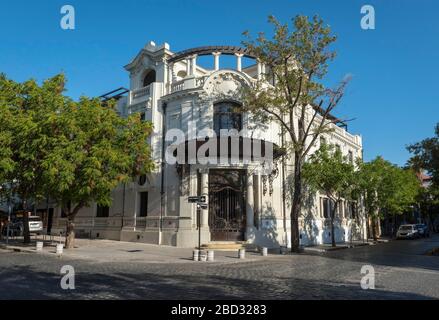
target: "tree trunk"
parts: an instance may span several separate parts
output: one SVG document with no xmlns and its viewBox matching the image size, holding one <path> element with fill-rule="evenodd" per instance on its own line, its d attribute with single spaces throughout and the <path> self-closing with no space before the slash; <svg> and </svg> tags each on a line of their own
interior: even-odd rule
<svg viewBox="0 0 439 320">
<path fill-rule="evenodd" d="M 376 241 L 377 241 L 378 237 L 377 236 L 376 219 L 375 216 L 372 216 L 371 225 L 372 223 L 372 232 L 373 240 Z"/>
<path fill-rule="evenodd" d="M 300 157 L 295 152 L 294 173 L 294 186 L 290 220 L 291 228 L 291 251 L 296 253 L 300 252 L 300 238 L 299 221 L 299 217 L 301 212 L 302 200 L 302 163 Z"/>
<path fill-rule="evenodd" d="M 23 200 L 23 240 L 24 244 L 30 244 L 31 240 L 30 238 L 29 221 L 29 214 L 27 208 L 27 201 L 25 200 Z"/>
<path fill-rule="evenodd" d="M 334 223 L 335 217 L 335 213 L 337 209 L 337 204 L 335 204 L 333 209 L 331 213 L 331 220 L 330 218 L 331 226 L 331 237 L 332 247 L 336 247 L 335 234 L 335 228 Z"/>
<path fill-rule="evenodd" d="M 65 247 L 66 249 L 70 249 L 74 248 L 75 237 L 75 233 L 74 228 L 75 227 L 74 222 L 74 218 L 69 216 L 67 220 L 66 231 Z"/>
</svg>

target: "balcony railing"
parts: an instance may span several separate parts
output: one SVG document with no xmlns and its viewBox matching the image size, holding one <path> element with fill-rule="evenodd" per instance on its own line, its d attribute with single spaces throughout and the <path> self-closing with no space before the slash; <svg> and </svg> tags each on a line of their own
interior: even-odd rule
<svg viewBox="0 0 439 320">
<path fill-rule="evenodd" d="M 132 100 L 135 100 L 149 96 L 150 96 L 151 90 L 150 86 L 147 86 L 142 88 L 134 90 L 133 90 L 131 94 L 132 94 Z"/>
<path fill-rule="evenodd" d="M 207 77 L 208 76 L 203 76 L 201 77 L 195 77 L 197 78 L 192 77 L 186 78 L 172 83 L 170 87 L 170 93 L 173 93 L 184 90 L 193 89 L 199 88 L 203 86 Z"/>
<path fill-rule="evenodd" d="M 178 92 L 176 91 L 181 91 L 185 89 L 185 80 L 181 80 L 179 81 L 178 81 L 174 83 L 172 83 L 171 88 L 171 93 Z"/>
</svg>

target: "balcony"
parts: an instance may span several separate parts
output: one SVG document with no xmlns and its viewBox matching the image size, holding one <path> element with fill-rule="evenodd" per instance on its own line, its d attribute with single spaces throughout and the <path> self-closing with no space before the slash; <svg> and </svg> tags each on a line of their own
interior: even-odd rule
<svg viewBox="0 0 439 320">
<path fill-rule="evenodd" d="M 207 78 L 207 76 L 204 76 L 200 77 L 190 77 L 174 82 L 171 84 L 169 90 L 168 88 L 168 93 L 170 94 L 181 91 L 186 90 L 199 88 L 203 86 L 204 86 L 205 81 Z"/>
<path fill-rule="evenodd" d="M 135 104 L 148 100 L 148 99 L 151 95 L 151 85 L 144 87 L 134 90 L 131 91 L 130 94 L 131 95 L 130 104 Z"/>
</svg>

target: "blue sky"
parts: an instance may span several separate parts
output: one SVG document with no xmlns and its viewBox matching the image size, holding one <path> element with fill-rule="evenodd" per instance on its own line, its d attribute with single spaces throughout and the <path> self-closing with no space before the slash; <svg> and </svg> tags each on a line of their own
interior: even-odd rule
<svg viewBox="0 0 439 320">
<path fill-rule="evenodd" d="M 366 161 L 380 155 L 402 166 L 410 156 L 404 147 L 408 144 L 433 135 L 434 126 L 439 120 L 438 102 L 439 98 L 439 23 L 438 19 L 439 3 L 435 0 L 358 1 L 354 0 L 218 0 L 214 1 L 198 0 L 127 0 L 121 1 L 85 0 L 48 0 L 44 1 L 0 0 L 0 70 L 16 81 L 23 81 L 31 77 L 41 80 L 63 71 L 68 77 L 68 95 L 76 98 L 81 95 L 96 96 L 121 86 L 128 86 L 128 76 L 123 68 L 148 41 L 152 40 L 159 44 L 167 41 L 174 52 L 196 46 L 222 44 L 239 45 L 242 39 L 242 31 L 249 30 L 254 33 L 271 30 L 266 18 L 271 13 L 284 22 L 298 14 L 312 15 L 319 14 L 339 38 L 334 47 L 339 54 L 330 67 L 326 83 L 335 84 L 347 74 L 352 74 L 353 78 L 342 103 L 335 114 L 343 118 L 356 118 L 349 125 L 350 132 L 362 134 Z M 76 31 L 64 31 L 59 27 L 61 5 L 72 4 L 76 10 Z M 366 4 L 372 4 L 376 11 L 376 29 L 365 31 L 360 28 L 361 7 Z"/>
</svg>

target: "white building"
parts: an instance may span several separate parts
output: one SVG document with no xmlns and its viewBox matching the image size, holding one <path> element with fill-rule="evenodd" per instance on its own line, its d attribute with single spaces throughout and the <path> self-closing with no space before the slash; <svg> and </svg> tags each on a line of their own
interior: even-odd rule
<svg viewBox="0 0 439 320">
<path fill-rule="evenodd" d="M 99 238 L 187 247 L 195 247 L 198 241 L 197 205 L 188 202 L 188 196 L 207 195 L 208 207 L 200 210 L 201 242 L 205 244 L 216 241 L 240 241 L 270 247 L 288 246 L 290 225 L 290 212 L 288 200 L 283 193 L 283 184 L 292 167 L 277 160 L 277 165 L 269 175 L 263 175 L 264 162 L 257 157 L 246 163 L 242 161 L 234 164 L 170 164 L 165 161 L 164 152 L 170 143 L 163 144 L 165 134 L 175 127 L 188 134 L 191 122 L 196 122 L 196 130 L 210 129 L 216 132 L 220 129 L 248 129 L 252 143 L 264 140 L 274 147 L 274 156 L 278 156 L 276 146 L 281 146 L 280 128 L 274 123 L 256 126 L 249 115 L 235 113 L 233 106 L 239 103 L 237 96 L 240 87 L 252 85 L 264 72 L 264 66 L 256 62 L 248 67 L 243 68 L 242 57 L 252 58 L 243 48 L 227 46 L 204 47 L 187 50 L 176 54 L 171 52 L 168 44 L 157 46 L 151 42 L 125 67 L 130 76 L 130 89 L 126 96 L 120 97 L 118 108 L 123 117 L 137 112 L 142 114 L 142 118 L 154 123 L 154 132 L 149 142 L 152 148 L 153 157 L 157 165 L 154 172 L 133 182 L 118 187 L 113 193 L 113 205 L 109 208 L 101 208 L 94 206 L 81 210 L 76 219 L 76 235 Z M 300 221 L 301 243 L 305 245 L 329 243 L 331 238 L 328 215 L 329 201 L 317 194 L 304 208 Z M 338 242 L 362 239 L 365 234 L 365 223 L 361 206 L 345 203 L 337 216 L 336 238 Z M 327 142 L 338 145 L 344 153 L 353 159 L 362 155 L 361 136 L 349 134 L 345 128 L 334 125 L 334 132 L 324 137 Z M 60 208 L 55 208 L 51 229 L 53 233 L 64 232 L 66 223 Z M 232 69 L 221 69 L 221 57 L 229 54 L 236 58 L 236 67 Z M 209 71 L 197 65 L 197 57 L 211 55 L 214 67 Z M 190 134 L 184 138 L 190 141 Z"/>
</svg>

